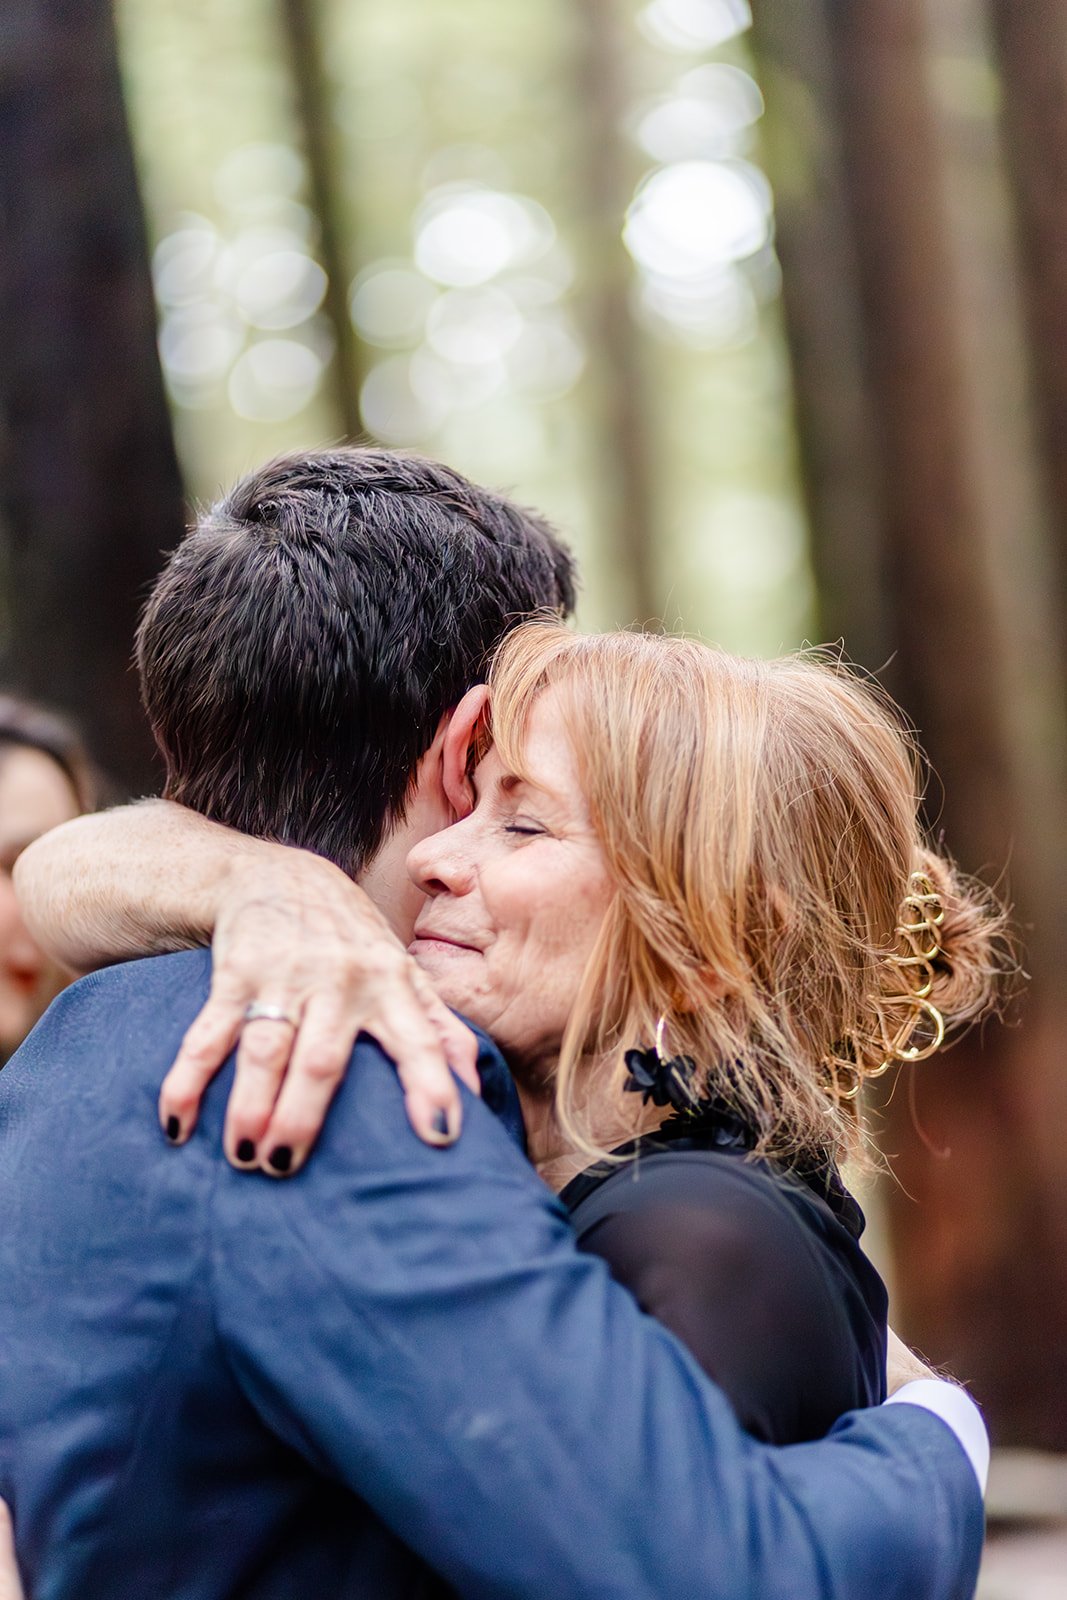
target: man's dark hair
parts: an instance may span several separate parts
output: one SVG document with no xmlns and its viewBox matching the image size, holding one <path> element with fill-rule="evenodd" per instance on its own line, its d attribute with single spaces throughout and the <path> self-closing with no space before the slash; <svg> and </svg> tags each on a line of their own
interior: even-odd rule
<svg viewBox="0 0 1067 1600">
<path fill-rule="evenodd" d="M 402 815 L 418 762 L 431 743 L 445 711 L 482 677 L 492 646 L 512 627 L 539 609 L 569 614 L 574 604 L 574 563 L 547 522 L 437 463 L 374 449 L 340 449 L 283 456 L 244 478 L 206 515 L 173 554 L 149 599 L 137 634 L 137 653 L 144 703 L 166 767 L 165 796 L 243 832 L 309 848 L 357 874 L 378 849 L 389 826 Z"/>
</svg>

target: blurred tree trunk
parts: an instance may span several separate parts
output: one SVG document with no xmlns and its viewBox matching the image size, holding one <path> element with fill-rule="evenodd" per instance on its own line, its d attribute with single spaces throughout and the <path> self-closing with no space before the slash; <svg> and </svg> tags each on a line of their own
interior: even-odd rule
<svg viewBox="0 0 1067 1600">
<path fill-rule="evenodd" d="M 1013 177 L 1035 371 L 1038 414 L 1058 543 L 1060 594 L 1067 605 L 1067 287 L 1067 9 L 1061 0 L 988 0 L 1002 73 L 1001 108 L 1006 150 Z"/>
<path fill-rule="evenodd" d="M 0 18 L 0 211 L 4 240 L 0 274 L 0 522 L 4 526 L 2 680 L 76 714 L 103 765 L 131 790 L 143 792 L 153 784 L 154 762 L 130 661 L 136 613 L 144 591 L 184 529 L 182 490 L 156 348 L 154 310 L 143 221 L 123 103 L 111 12 L 106 0 L 7 0 Z"/>
<path fill-rule="evenodd" d="M 334 90 L 324 66 L 321 21 L 316 0 L 282 0 L 282 14 L 295 90 L 296 106 L 308 167 L 311 202 L 319 224 L 318 257 L 328 279 L 324 307 L 337 344 L 330 370 L 334 400 L 347 439 L 355 440 L 364 432 L 358 403 L 363 374 L 360 349 L 349 313 L 348 288 L 352 273 L 346 243 L 346 205 L 333 116 Z"/>
<path fill-rule="evenodd" d="M 862 365 L 869 423 L 863 429 L 878 464 L 855 536 L 875 545 L 851 570 L 883 573 L 888 643 L 897 653 L 884 677 L 917 726 L 945 788 L 928 796 L 928 811 L 966 867 L 989 874 L 1007 867 L 1035 978 L 1021 1030 L 989 1029 L 903 1081 L 888 1107 L 885 1145 L 901 1183 L 891 1203 L 903 1331 L 936 1359 L 949 1359 L 987 1401 L 1003 1441 L 1067 1445 L 1067 1376 L 1056 1340 L 1030 1338 L 1031 1329 L 1067 1327 L 1067 1165 L 1060 1131 L 1067 1123 L 1061 1059 L 1067 1021 L 1058 975 L 1067 954 L 1061 640 L 1049 577 L 1049 528 L 1041 465 L 1030 427 L 1030 373 L 979 0 L 820 0 L 823 57 L 815 63 L 800 42 L 788 0 L 765 0 L 757 10 L 769 94 L 791 82 L 794 102 L 811 98 L 840 153 L 841 184 L 810 185 L 804 206 L 782 208 L 782 259 L 814 233 L 830 257 L 829 273 L 855 278 L 843 305 L 859 301 L 861 329 L 847 338 L 851 362 Z M 803 376 L 797 393 L 802 434 L 818 437 L 828 402 L 810 394 L 835 368 L 825 348 L 842 334 L 803 298 L 803 274 L 787 305 Z M 870 615 L 870 597 L 838 595 L 830 625 L 850 641 L 850 614 Z M 833 451 L 808 448 L 813 473 L 839 471 Z M 816 512 L 833 500 L 835 485 L 820 484 L 812 494 Z M 789 116 L 790 100 L 781 94 L 771 116 Z M 804 339 L 821 352 L 814 377 Z"/>
<path fill-rule="evenodd" d="M 647 386 L 642 336 L 631 310 L 632 264 L 620 237 L 620 225 L 632 195 L 637 174 L 623 126 L 630 104 L 626 66 L 629 54 L 629 13 L 622 16 L 618 0 L 578 0 L 575 9 L 578 32 L 577 93 L 585 115 L 580 127 L 580 191 L 584 204 L 586 315 L 593 411 L 598 431 L 596 490 L 608 534 L 607 548 L 621 578 L 619 601 L 630 612 L 619 620 L 642 625 L 658 616 L 661 603 L 654 556 L 656 523 Z"/>
<path fill-rule="evenodd" d="M 822 0 L 803 6 L 772 0 L 754 10 L 755 38 L 767 104 L 763 133 L 767 164 L 774 176 L 777 231 L 798 429 L 823 639 L 844 639 L 850 656 L 877 671 L 893 650 L 886 586 L 885 530 L 875 420 L 867 386 L 867 353 L 856 256 L 833 81 L 833 61 Z"/>
</svg>

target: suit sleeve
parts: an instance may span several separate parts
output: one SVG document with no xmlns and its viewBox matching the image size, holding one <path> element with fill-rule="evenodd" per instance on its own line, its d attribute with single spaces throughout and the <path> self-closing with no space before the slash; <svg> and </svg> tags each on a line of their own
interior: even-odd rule
<svg viewBox="0 0 1067 1600">
<path fill-rule="evenodd" d="M 451 1150 L 431 1150 L 409 1133 L 393 1069 L 374 1047 L 361 1044 L 313 1161 L 285 1184 L 227 1171 L 220 1178 L 213 1227 L 214 1291 L 219 1334 L 238 1379 L 268 1425 L 318 1468 L 360 1494 L 395 1532 L 470 1600 L 750 1600 L 870 1600 L 965 1600 L 973 1591 L 981 1542 L 981 1500 L 970 1464 L 946 1425 L 914 1406 L 847 1418 L 829 1441 L 777 1451 L 742 1433 L 725 1398 L 674 1336 L 645 1314 L 599 1259 L 579 1253 L 566 1214 L 480 1103 L 466 1096 L 464 1134 Z"/>
</svg>

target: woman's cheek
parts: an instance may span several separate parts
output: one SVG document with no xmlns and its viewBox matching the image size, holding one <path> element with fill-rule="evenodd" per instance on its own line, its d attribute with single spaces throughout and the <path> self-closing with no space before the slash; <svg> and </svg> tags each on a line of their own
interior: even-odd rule
<svg viewBox="0 0 1067 1600">
<path fill-rule="evenodd" d="M 7 873 L 0 872 L 0 959 L 5 959 L 9 945 L 13 943 L 21 927 L 21 915 L 12 880 Z"/>
</svg>

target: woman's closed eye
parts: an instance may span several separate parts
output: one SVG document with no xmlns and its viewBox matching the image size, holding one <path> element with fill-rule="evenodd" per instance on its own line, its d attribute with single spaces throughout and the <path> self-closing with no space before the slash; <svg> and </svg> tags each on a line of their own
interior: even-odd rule
<svg viewBox="0 0 1067 1600">
<path fill-rule="evenodd" d="M 504 825 L 503 831 L 512 835 L 527 836 L 547 835 L 548 831 L 545 827 L 531 820 L 520 818 Z"/>
</svg>

